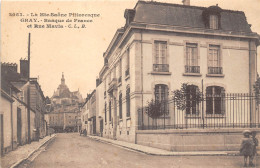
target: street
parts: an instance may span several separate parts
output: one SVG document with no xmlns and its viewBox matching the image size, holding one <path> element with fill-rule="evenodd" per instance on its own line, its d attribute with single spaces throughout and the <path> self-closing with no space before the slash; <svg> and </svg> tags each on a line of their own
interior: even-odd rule
<svg viewBox="0 0 260 168">
<path fill-rule="evenodd" d="M 90 138 L 81 136 L 77 133 L 61 133 L 56 136 L 49 144 L 44 146 L 26 161 L 18 167 L 23 168 L 27 167 L 32 168 L 44 168 L 48 167 L 53 168 L 63 167 L 86 168 L 97 168 L 106 167 L 117 168 L 126 167 L 133 168 L 156 167 L 175 167 L 173 168 L 184 167 L 186 168 L 191 167 L 229 167 L 242 167 L 243 163 L 243 156 L 154 156 L 148 155 L 134 151 L 104 143 L 96 141 Z M 257 157 L 257 165 L 260 165 L 260 157 Z"/>
</svg>

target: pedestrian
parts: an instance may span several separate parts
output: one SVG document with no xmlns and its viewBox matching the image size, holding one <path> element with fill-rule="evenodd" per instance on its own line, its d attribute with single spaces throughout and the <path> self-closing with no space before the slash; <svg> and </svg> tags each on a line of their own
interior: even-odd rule
<svg viewBox="0 0 260 168">
<path fill-rule="evenodd" d="M 85 128 L 83 131 L 84 136 L 87 136 L 87 130 Z"/>
<path fill-rule="evenodd" d="M 252 166 L 253 164 L 252 160 L 253 158 L 254 152 L 254 148 L 255 146 L 252 138 L 250 138 L 251 132 L 252 131 L 246 130 L 243 131 L 244 139 L 243 137 L 240 149 L 240 155 L 241 153 L 244 157 L 244 165 L 246 168 L 247 164 L 247 160 L 249 157 L 249 166 Z"/>
<path fill-rule="evenodd" d="M 253 157 L 252 160 L 254 160 L 254 159 L 257 154 L 257 149 L 256 149 L 258 145 L 258 139 L 256 137 L 256 131 L 252 131 L 251 136 L 252 134 L 252 139 L 254 143 Z"/>
</svg>

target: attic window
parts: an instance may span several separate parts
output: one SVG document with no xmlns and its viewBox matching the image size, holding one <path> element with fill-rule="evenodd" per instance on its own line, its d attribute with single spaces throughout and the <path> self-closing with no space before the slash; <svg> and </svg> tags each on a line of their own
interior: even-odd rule
<svg viewBox="0 0 260 168">
<path fill-rule="evenodd" d="M 216 5 L 217 6 L 211 6 L 205 9 L 202 14 L 203 20 L 205 24 L 205 27 L 211 29 L 221 29 L 221 25 L 220 23 L 221 19 L 221 15 L 222 9 Z"/>
<path fill-rule="evenodd" d="M 216 15 L 210 15 L 209 22 L 209 28 L 212 29 L 218 29 L 218 16 Z"/>
</svg>

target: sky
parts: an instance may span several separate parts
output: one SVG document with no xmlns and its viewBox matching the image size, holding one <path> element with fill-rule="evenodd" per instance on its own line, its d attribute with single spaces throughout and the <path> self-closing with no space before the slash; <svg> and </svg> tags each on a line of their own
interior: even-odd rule
<svg viewBox="0 0 260 168">
<path fill-rule="evenodd" d="M 28 34 L 31 33 L 31 77 L 39 77 L 39 82 L 43 91 L 45 96 L 51 97 L 53 93 L 57 88 L 60 83 L 62 71 L 64 74 L 67 86 L 73 91 L 79 90 L 84 98 L 96 87 L 96 79 L 103 65 L 103 52 L 105 52 L 117 29 L 124 26 L 125 22 L 124 13 L 125 9 L 129 9 L 133 8 L 138 0 L 130 0 L 126 1 L 122 0 L 105 0 L 69 1 L 8 1 L 6 0 L 1 2 L 1 62 L 8 62 L 17 63 L 19 68 L 19 60 L 22 58 L 27 58 L 28 48 Z M 21 22 L 22 17 L 11 17 L 8 13 L 21 13 L 25 14 L 36 13 L 52 13 L 91 13 L 100 14 L 100 17 L 94 18 L 92 23 L 86 23 L 87 27 L 83 29 L 71 29 L 65 28 L 61 29 L 43 28 L 28 28 L 29 23 Z M 251 31 L 260 33 L 260 18 L 258 15 L 260 12 L 260 0 L 191 0 L 191 5 L 207 7 L 216 4 L 223 9 L 244 11 L 247 18 L 248 23 L 252 24 Z M 156 0 L 159 2 L 167 2 L 181 4 L 183 0 Z M 258 72 L 260 69 L 260 65 L 258 62 Z M 26 17 L 29 18 L 35 18 L 39 19 L 39 17 Z M 258 47 L 258 53 L 260 53 L 260 47 Z"/>
</svg>

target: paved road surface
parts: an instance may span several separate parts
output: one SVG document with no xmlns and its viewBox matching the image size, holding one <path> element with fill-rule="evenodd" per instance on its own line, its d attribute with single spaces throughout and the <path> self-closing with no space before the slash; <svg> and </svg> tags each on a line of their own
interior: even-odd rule
<svg viewBox="0 0 260 168">
<path fill-rule="evenodd" d="M 43 147 L 25 162 L 18 168 L 27 168 L 25 167 L 34 168 L 83 168 L 154 168 L 180 168 L 199 167 L 203 168 L 216 167 L 222 167 L 233 168 L 242 167 L 243 163 L 243 156 L 187 156 L 183 157 L 179 156 L 155 156 L 147 155 L 108 144 L 96 141 L 86 137 L 79 136 L 79 134 L 71 133 L 58 134 L 56 138 L 51 141 L 48 145 Z M 257 159 L 257 165 L 260 165 L 260 156 Z"/>
</svg>

